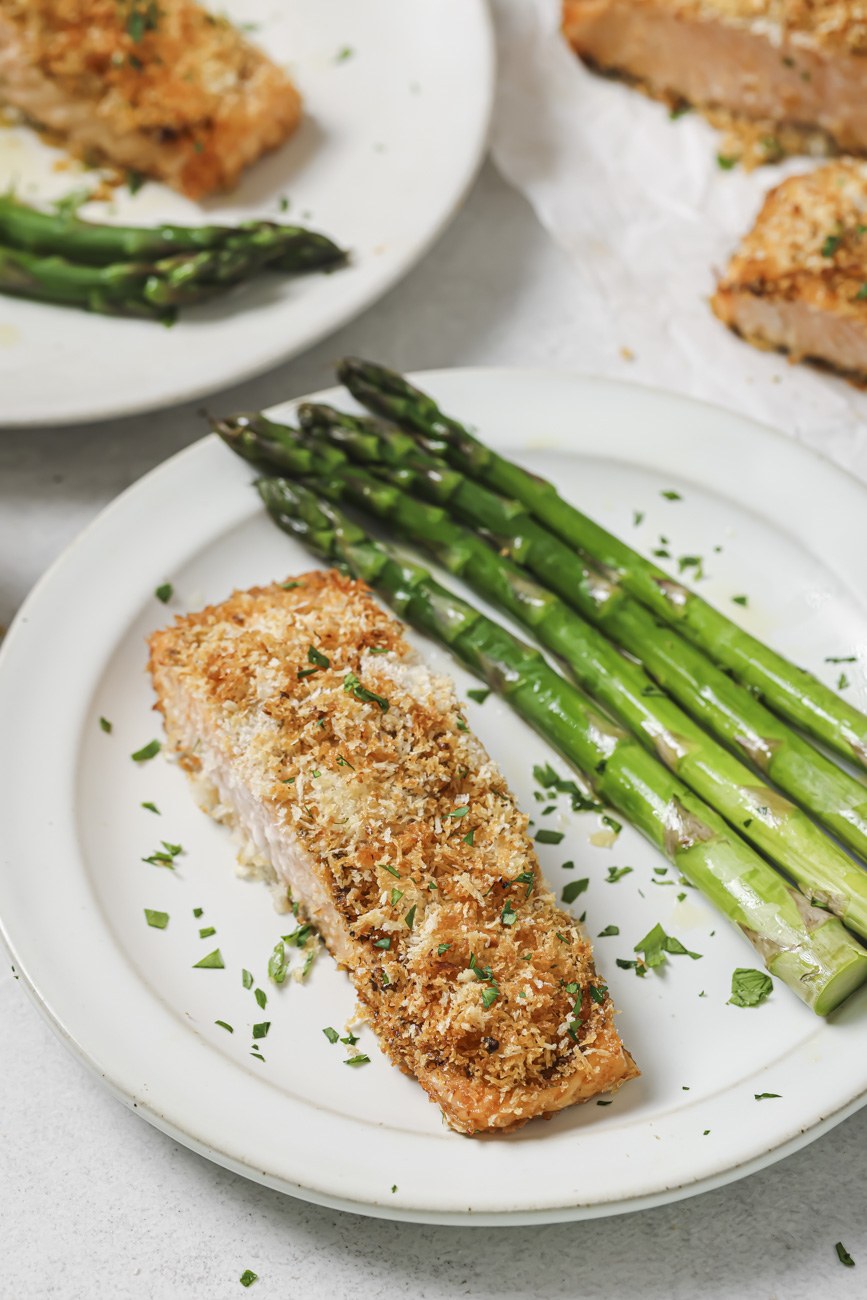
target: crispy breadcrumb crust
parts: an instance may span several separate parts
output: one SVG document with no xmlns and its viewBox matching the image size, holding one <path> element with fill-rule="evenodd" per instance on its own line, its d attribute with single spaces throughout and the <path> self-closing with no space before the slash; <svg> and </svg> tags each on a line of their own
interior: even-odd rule
<svg viewBox="0 0 867 1300">
<path fill-rule="evenodd" d="M 194 198 L 233 187 L 243 166 L 289 137 L 301 118 L 301 98 L 289 78 L 234 28 L 227 19 L 186 0 L 0 0 L 0 17 L 4 38 L 16 44 L 16 61 L 63 98 L 42 124 L 60 131 L 70 105 L 88 105 L 94 126 L 93 147 L 113 137 L 120 153 L 103 146 L 111 161 L 142 168 Z M 26 109 L 37 99 L 28 81 L 26 102 L 19 101 L 9 78 L 8 101 Z M 78 126 L 70 144 L 86 151 L 89 145 L 88 132 Z"/>
<path fill-rule="evenodd" d="M 247 791 L 317 860 L 347 937 L 343 957 L 370 1023 L 393 1062 L 416 1075 L 455 1127 L 469 1131 L 513 1125 L 615 1086 L 637 1073 L 614 1028 L 612 1003 L 594 966 L 591 947 L 575 919 L 557 907 L 527 834 L 527 817 L 518 810 L 497 767 L 464 722 L 450 681 L 430 675 L 402 635 L 401 625 L 381 610 L 365 586 L 333 572 L 314 571 L 288 583 L 236 593 L 224 603 L 184 617 L 151 638 L 151 669 L 160 700 L 178 690 L 212 718 L 214 740 L 238 768 Z M 388 711 L 345 688 L 349 673 L 388 702 Z M 318 653 L 329 660 L 328 668 L 312 664 Z"/>
<path fill-rule="evenodd" d="M 867 165 L 846 159 L 824 165 L 810 173 L 789 178 L 769 192 L 752 229 L 746 234 L 719 283 L 711 304 L 716 315 L 730 327 L 736 324 L 737 296 L 746 294 L 805 304 L 814 310 L 831 313 L 867 325 Z"/>
<path fill-rule="evenodd" d="M 635 7 L 651 7 L 690 21 L 717 21 L 766 36 L 777 44 L 786 39 L 840 53 L 867 54 L 867 6 L 859 0 L 630 0 Z M 564 0 L 563 8 L 564 26 L 568 27 L 573 15 L 587 6 L 587 0 Z"/>
</svg>

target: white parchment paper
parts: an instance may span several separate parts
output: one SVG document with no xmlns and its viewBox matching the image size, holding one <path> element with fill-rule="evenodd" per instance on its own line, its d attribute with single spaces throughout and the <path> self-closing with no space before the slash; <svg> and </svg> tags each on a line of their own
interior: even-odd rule
<svg viewBox="0 0 867 1300">
<path fill-rule="evenodd" d="M 497 30 L 500 73 L 493 137 L 493 157 L 503 176 L 526 196 L 545 228 L 569 256 L 576 268 L 582 301 L 576 305 L 576 334 L 571 352 L 582 372 L 629 379 L 681 392 L 740 411 L 796 436 L 867 480 L 867 396 L 843 380 L 803 366 L 792 366 L 779 354 L 759 352 L 730 334 L 709 310 L 708 297 L 743 232 L 749 228 L 768 189 L 785 176 L 815 165 L 803 157 L 748 173 L 721 170 L 716 160 L 722 137 L 693 112 L 672 120 L 667 108 L 622 85 L 589 73 L 559 34 L 560 0 L 492 0 Z"/>
</svg>

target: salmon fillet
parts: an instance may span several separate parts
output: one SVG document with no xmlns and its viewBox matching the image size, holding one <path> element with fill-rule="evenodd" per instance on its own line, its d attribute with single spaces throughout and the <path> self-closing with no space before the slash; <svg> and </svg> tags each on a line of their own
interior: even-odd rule
<svg viewBox="0 0 867 1300">
<path fill-rule="evenodd" d="M 600 68 L 637 78 L 653 94 L 674 103 L 684 101 L 700 108 L 720 108 L 743 118 L 760 119 L 769 127 L 791 125 L 822 130 L 845 152 L 867 151 L 867 12 L 858 0 L 563 0 L 563 32 L 579 55 Z"/>
<path fill-rule="evenodd" d="M 234 186 L 244 166 L 283 142 L 295 129 L 301 117 L 301 98 L 289 78 L 225 20 L 186 0 L 0 0 L 0 99 L 57 136 L 75 153 L 154 177 L 194 199 Z"/>
<path fill-rule="evenodd" d="M 234 821 L 267 862 L 274 889 L 299 901 L 356 987 L 360 1008 L 392 1062 L 415 1076 L 454 1129 L 467 1133 L 507 1129 L 613 1089 L 638 1073 L 614 1026 L 613 1007 L 580 927 L 556 902 L 540 872 L 526 824 L 495 765 L 464 722 L 450 681 L 431 675 L 403 638 L 401 626 L 380 609 L 363 583 L 317 570 L 288 583 L 237 593 L 221 605 L 177 619 L 175 625 L 150 637 L 150 669 L 168 739 L 212 809 Z"/>
<path fill-rule="evenodd" d="M 791 177 L 770 191 L 751 231 L 745 237 L 717 287 L 711 304 L 716 316 L 755 346 L 787 350 L 792 360 L 815 359 L 862 378 L 867 378 L 867 167 L 853 160 L 825 164 L 810 174 Z"/>
</svg>

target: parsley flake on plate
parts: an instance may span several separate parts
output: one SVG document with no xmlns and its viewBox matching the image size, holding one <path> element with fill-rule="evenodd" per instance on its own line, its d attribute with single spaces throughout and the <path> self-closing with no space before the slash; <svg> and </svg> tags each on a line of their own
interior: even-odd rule
<svg viewBox="0 0 867 1300">
<path fill-rule="evenodd" d="M 131 754 L 132 760 L 138 763 L 142 763 L 151 759 L 159 753 L 161 748 L 161 742 L 155 739 Z"/>
<path fill-rule="evenodd" d="M 490 689 L 482 688 L 476 689 L 467 689 L 467 697 L 482 705 L 492 692 Z"/>
<path fill-rule="evenodd" d="M 222 1020 L 215 1020 L 215 1024 L 223 1028 L 230 1033 L 233 1033 L 234 1031 L 232 1026 L 226 1022 Z"/>
<path fill-rule="evenodd" d="M 632 872 L 633 868 L 629 866 L 619 867 L 609 866 L 606 878 L 606 883 L 616 883 L 626 875 Z"/>
<path fill-rule="evenodd" d="M 216 933 L 215 927 L 209 926 L 210 927 L 200 928 L 199 931 L 199 938 L 206 938 L 211 936 Z"/>
<path fill-rule="evenodd" d="M 757 1006 L 764 1002 L 773 990 L 773 983 L 771 978 L 767 973 L 751 968 L 739 968 L 734 971 L 732 978 L 732 995 L 728 1003 L 741 1007 L 752 1007 Z"/>
<path fill-rule="evenodd" d="M 219 948 L 217 948 L 193 965 L 193 968 L 216 969 L 224 969 L 224 962 Z"/>
<path fill-rule="evenodd" d="M 255 1023 L 252 1027 L 252 1036 L 254 1040 L 263 1039 L 267 1037 L 270 1027 L 271 1022 L 261 1022 L 259 1023 Z"/>
<path fill-rule="evenodd" d="M 102 731 L 108 734 L 112 733 L 112 723 L 101 715 L 99 719 L 99 724 Z"/>
<path fill-rule="evenodd" d="M 167 582 L 157 587 L 154 594 L 158 600 L 165 604 L 168 602 L 173 594 L 173 588 L 172 584 Z"/>
<path fill-rule="evenodd" d="M 242 969 L 242 981 L 244 988 L 249 989 L 253 986 L 254 980 L 252 973 L 246 969 Z"/>
<path fill-rule="evenodd" d="M 260 1009 L 265 1009 L 267 1002 L 267 994 L 261 988 L 257 987 L 254 993 L 255 998 Z"/>
<path fill-rule="evenodd" d="M 660 966 L 667 961 L 666 954 L 679 955 L 686 955 L 695 960 L 700 959 L 702 955 L 687 950 L 678 938 L 667 935 L 660 924 L 656 924 L 648 934 L 635 945 L 633 951 L 641 953 L 647 968 L 652 968 Z"/>
<path fill-rule="evenodd" d="M 354 1067 L 367 1063 L 371 1060 L 367 1054 L 361 1053 L 345 1060 L 344 1064 Z"/>
<path fill-rule="evenodd" d="M 253 1272 L 249 1269 L 246 1269 L 239 1279 L 241 1285 L 246 1288 L 252 1285 L 258 1279 L 258 1275 Z"/>
<path fill-rule="evenodd" d="M 564 902 L 570 904 L 589 887 L 589 878 L 583 878 L 578 880 L 570 881 L 563 889 L 561 897 Z"/>
<path fill-rule="evenodd" d="M 847 1267 L 855 1267 L 855 1262 L 850 1255 L 841 1242 L 836 1242 L 835 1248 L 838 1258 L 843 1265 Z"/>
<path fill-rule="evenodd" d="M 781 1098 L 781 1094 L 776 1094 L 768 1092 L 766 1092 L 759 1094 L 754 1094 L 755 1101 L 756 1100 Z"/>
<path fill-rule="evenodd" d="M 154 813 L 154 814 L 161 815 L 159 810 L 153 802 L 149 801 L 141 802 L 141 807 Z"/>
<path fill-rule="evenodd" d="M 333 1046 L 338 1041 L 339 1035 L 335 1029 L 331 1027 L 325 1027 L 322 1032 Z"/>
<path fill-rule="evenodd" d="M 609 925 L 599 933 L 597 937 L 610 937 L 619 935 L 620 931 L 618 926 L 614 925 Z"/>
<path fill-rule="evenodd" d="M 148 926 L 159 929 L 165 929 L 168 923 L 169 917 L 168 913 L 145 908 L 144 911 Z"/>
<path fill-rule="evenodd" d="M 536 842 L 555 845 L 561 843 L 565 836 L 563 832 L 555 831 L 543 828 L 536 831 L 534 838 Z"/>
</svg>

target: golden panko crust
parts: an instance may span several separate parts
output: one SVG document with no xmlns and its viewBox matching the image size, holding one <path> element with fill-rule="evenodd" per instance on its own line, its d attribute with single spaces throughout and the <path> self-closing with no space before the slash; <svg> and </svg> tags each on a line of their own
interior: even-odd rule
<svg viewBox="0 0 867 1300">
<path fill-rule="evenodd" d="M 301 119 L 301 99 L 289 78 L 223 18 L 188 0 L 0 0 L 1 45 L 14 46 L 14 66 L 4 73 L 0 96 L 62 135 L 68 121 L 70 147 L 101 149 L 112 161 L 135 166 L 137 139 L 140 169 L 160 177 L 193 198 L 233 186 L 245 164 L 284 141 Z M 92 131 L 77 111 L 86 105 Z"/>
<path fill-rule="evenodd" d="M 213 716 L 219 744 L 239 767 L 246 789 L 317 861 L 349 940 L 344 959 L 368 1018 L 393 1062 L 415 1074 L 464 1131 L 511 1125 L 614 1086 L 637 1073 L 614 1028 L 612 1005 L 580 925 L 558 906 L 540 872 L 524 814 L 519 811 L 496 765 L 464 722 L 451 682 L 430 674 L 403 637 L 401 626 L 380 608 L 364 585 L 332 572 L 314 571 L 283 584 L 236 593 L 224 603 L 184 617 L 151 638 L 151 667 L 159 695 L 167 673 L 197 707 Z M 497 1120 L 497 1111 L 509 1092 L 512 1110 Z"/>
<path fill-rule="evenodd" d="M 867 166 L 851 160 L 839 160 L 825 165 L 808 174 L 790 177 L 768 193 L 754 226 L 743 239 L 718 286 L 713 308 L 725 319 L 724 302 L 729 294 L 741 292 L 807 302 L 812 306 L 867 322 Z"/>
</svg>

